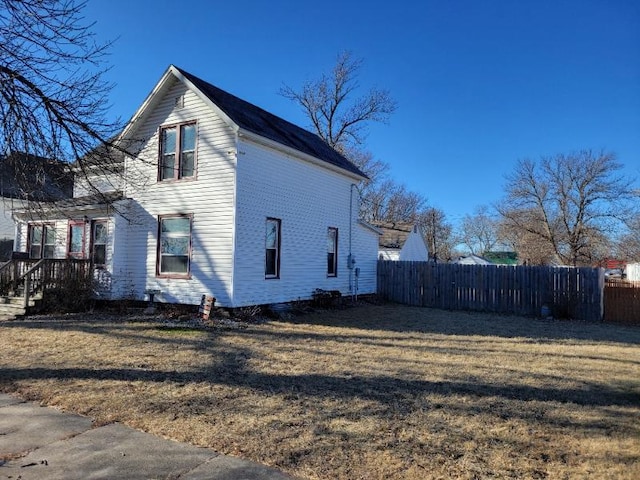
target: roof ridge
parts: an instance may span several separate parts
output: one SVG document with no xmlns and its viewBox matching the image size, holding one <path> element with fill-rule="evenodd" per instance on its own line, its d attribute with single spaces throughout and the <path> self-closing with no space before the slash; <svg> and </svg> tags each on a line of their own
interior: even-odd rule
<svg viewBox="0 0 640 480">
<path fill-rule="evenodd" d="M 226 91 L 174 65 L 175 69 L 195 86 L 226 115 L 241 128 L 321 160 L 332 165 L 367 179 L 367 175 L 342 154 L 333 148 L 318 135 L 233 94 Z"/>
</svg>

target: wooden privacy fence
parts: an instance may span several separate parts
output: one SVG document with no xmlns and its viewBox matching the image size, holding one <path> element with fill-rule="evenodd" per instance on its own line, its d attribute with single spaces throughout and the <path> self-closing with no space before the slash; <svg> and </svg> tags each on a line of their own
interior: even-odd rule
<svg viewBox="0 0 640 480">
<path fill-rule="evenodd" d="M 617 322 L 629 324 L 640 325 L 640 281 L 633 282 L 625 281 L 607 281 L 604 288 L 605 307 L 604 312 L 604 320 L 608 322 Z"/>
<path fill-rule="evenodd" d="M 383 299 L 411 305 L 456 310 L 484 311 L 509 314 L 541 316 L 544 306 L 548 307 L 550 314 L 557 318 L 573 318 L 585 320 L 601 321 L 603 312 L 603 293 L 604 277 L 602 269 L 555 267 L 441 264 L 426 262 L 404 262 L 379 260 L 377 273 L 378 293 Z"/>
</svg>

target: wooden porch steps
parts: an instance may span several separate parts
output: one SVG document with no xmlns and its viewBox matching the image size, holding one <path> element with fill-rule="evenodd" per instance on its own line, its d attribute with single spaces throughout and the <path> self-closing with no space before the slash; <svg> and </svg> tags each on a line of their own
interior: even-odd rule
<svg viewBox="0 0 640 480">
<path fill-rule="evenodd" d="M 10 318 L 14 318 L 18 316 L 23 316 L 38 309 L 37 308 L 43 299 L 39 296 L 29 298 L 29 303 L 26 309 L 24 305 L 24 296 L 0 296 L 0 318 L 8 317 Z"/>
</svg>

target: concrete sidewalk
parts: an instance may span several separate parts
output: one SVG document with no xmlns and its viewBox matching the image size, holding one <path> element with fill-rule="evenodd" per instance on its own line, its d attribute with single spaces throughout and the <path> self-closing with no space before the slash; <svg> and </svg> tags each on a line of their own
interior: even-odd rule
<svg viewBox="0 0 640 480">
<path fill-rule="evenodd" d="M 5 394 L 0 394 L 0 479 L 39 480 L 43 479 L 56 480 L 116 479 L 139 480 L 145 479 L 214 480 L 293 480 L 290 476 L 263 465 L 219 454 L 211 450 L 160 438 L 119 424 L 114 424 L 93 428 L 92 419 L 80 415 L 65 413 Z"/>
</svg>

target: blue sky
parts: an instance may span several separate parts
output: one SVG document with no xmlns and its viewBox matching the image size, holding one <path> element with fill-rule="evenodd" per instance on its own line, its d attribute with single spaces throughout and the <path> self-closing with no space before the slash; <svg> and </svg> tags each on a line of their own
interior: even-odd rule
<svg viewBox="0 0 640 480">
<path fill-rule="evenodd" d="M 176 65 L 240 97 L 306 128 L 310 124 L 299 107 L 277 94 L 283 83 L 295 88 L 331 69 L 339 51 L 348 50 L 365 61 L 358 80 L 364 90 L 372 86 L 388 89 L 399 105 L 389 123 L 371 126 L 366 147 L 378 158 L 390 164 L 393 178 L 427 197 L 430 204 L 442 209 L 454 224 L 480 204 L 490 204 L 500 199 L 505 176 L 519 159 L 570 152 L 586 148 L 616 152 L 628 175 L 640 178 L 640 3 L 636 0 L 525 0 L 355 1 L 197 1 L 91 0 L 84 13 L 88 21 L 97 21 L 94 30 L 101 40 L 116 39 L 109 60 L 112 66 L 107 78 L 116 84 L 112 94 L 112 114 L 128 120 L 170 64 Z"/>
</svg>

